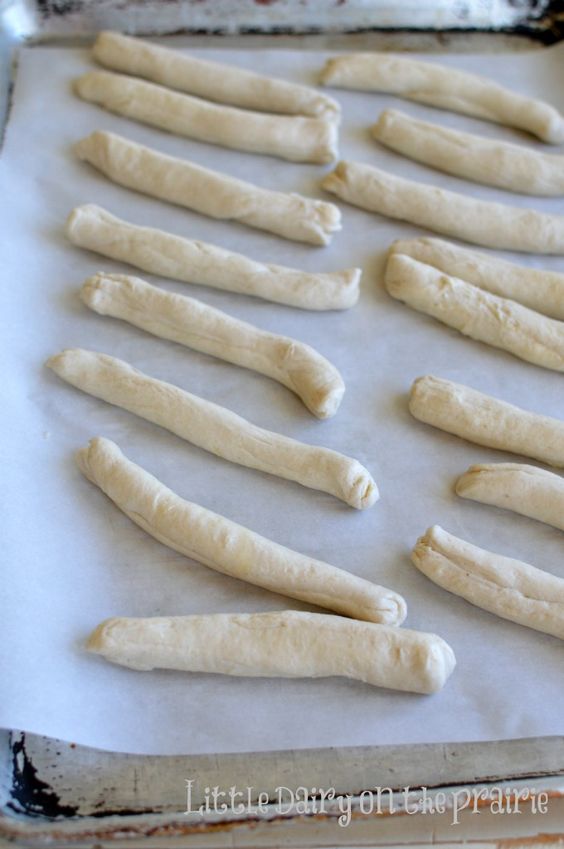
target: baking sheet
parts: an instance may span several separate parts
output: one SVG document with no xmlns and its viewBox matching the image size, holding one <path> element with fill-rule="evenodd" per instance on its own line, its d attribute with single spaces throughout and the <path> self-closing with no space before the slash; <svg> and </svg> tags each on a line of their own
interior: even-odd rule
<svg viewBox="0 0 564 849">
<path fill-rule="evenodd" d="M 564 417 L 562 377 L 472 341 L 387 297 L 382 282 L 383 252 L 392 240 L 422 234 L 422 230 L 342 205 L 343 229 L 328 249 L 296 244 L 237 225 L 215 221 L 120 188 L 71 155 L 71 143 L 95 129 L 113 130 L 145 144 L 263 185 L 322 197 L 318 184 L 325 168 L 248 155 L 174 137 L 108 113 L 73 97 L 69 81 L 91 65 L 86 50 L 39 47 L 22 49 L 12 113 L 0 166 L 2 193 L 2 445 L 3 583 L 0 601 L 1 724 L 103 748 L 153 754 L 229 752 L 308 747 L 491 739 L 563 733 L 562 706 L 564 695 L 562 645 L 558 640 L 498 619 L 437 588 L 411 566 L 408 554 L 417 537 L 433 522 L 478 545 L 522 559 L 564 577 L 561 533 L 536 522 L 455 498 L 452 482 L 470 463 L 501 461 L 512 457 L 472 445 L 416 422 L 408 413 L 406 398 L 412 379 L 425 372 L 452 379 L 549 415 Z M 84 653 L 84 638 L 102 618 L 119 615 L 141 616 L 312 608 L 218 574 L 175 553 L 146 536 L 76 471 L 72 452 L 99 433 L 116 441 L 125 453 L 179 493 L 270 538 L 402 592 L 409 603 L 408 627 L 436 631 L 454 647 L 459 665 L 443 692 L 430 697 L 395 693 L 344 680 L 271 680 L 126 670 Z M 351 312 L 313 314 L 229 293 L 147 277 L 169 290 L 192 295 L 235 316 L 310 343 L 339 366 L 347 385 L 343 406 L 332 420 L 317 422 L 288 390 L 264 377 L 156 338 L 118 321 L 89 312 L 77 295 L 83 279 L 97 270 L 128 271 L 126 267 L 75 248 L 65 241 L 62 224 L 73 206 L 91 201 L 130 221 L 213 242 L 267 261 L 318 271 L 360 265 L 364 270 L 361 301 Z M 356 512 L 330 496 L 222 461 L 143 421 L 67 386 L 41 365 L 49 355 L 75 345 L 116 355 L 149 373 L 229 407 L 259 425 L 355 456 L 374 473 L 382 498 L 370 511 Z M 335 91 L 343 106 L 341 155 L 478 197 L 562 213 L 562 199 L 527 199 L 441 175 L 376 146 L 366 131 L 381 109 L 392 104 L 415 116 L 547 149 L 511 130 L 388 97 Z M 564 50 L 564 46 L 526 55 L 440 56 L 445 64 L 482 72 L 564 109 Z M 302 82 L 312 82 L 325 57 L 322 53 L 201 50 L 193 52 Z M 563 259 L 520 256 L 519 262 L 563 270 Z"/>
</svg>

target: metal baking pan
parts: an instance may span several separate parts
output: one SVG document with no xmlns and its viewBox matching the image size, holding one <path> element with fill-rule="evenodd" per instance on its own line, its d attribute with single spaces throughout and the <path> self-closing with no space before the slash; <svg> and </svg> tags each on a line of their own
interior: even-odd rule
<svg viewBox="0 0 564 849">
<path fill-rule="evenodd" d="M 313 804 L 317 788 L 331 784 L 337 794 L 349 795 L 352 818 L 360 812 L 362 791 L 382 786 L 399 793 L 402 788 L 463 788 L 495 782 L 534 782 L 537 788 L 547 788 L 553 798 L 564 798 L 564 737 L 523 739 L 496 742 L 327 749 L 205 756 L 153 757 L 104 752 L 19 731 L 0 731 L 0 840 L 17 846 L 82 846 L 281 845 L 276 823 L 305 821 L 298 807 L 281 813 L 275 802 L 275 789 L 282 786 L 292 790 L 305 787 Z M 514 49 L 552 43 L 563 37 L 564 2 L 455 3 L 446 15 L 438 3 L 407 4 L 352 2 L 231 0 L 228 17 L 224 0 L 172 0 L 164 4 L 151 0 L 49 0 L 0 2 L 0 124 L 7 113 L 13 69 L 12 58 L 16 44 L 86 40 L 98 28 L 112 28 L 139 34 L 163 35 L 182 32 L 193 35 L 194 43 L 218 45 L 219 32 L 232 45 L 232 35 L 247 46 L 370 47 L 389 49 Z M 266 794 L 261 811 L 219 817 L 214 811 L 186 814 L 188 785 L 194 810 L 206 799 L 206 788 L 255 788 L 249 801 L 257 802 L 255 792 Z M 334 845 L 339 809 L 335 806 L 317 814 L 313 806 L 307 817 L 310 830 L 309 845 Z M 373 816 L 374 836 L 380 824 Z M 271 823 L 271 832 L 264 832 L 264 823 Z M 342 830 L 339 843 L 346 844 Z"/>
</svg>

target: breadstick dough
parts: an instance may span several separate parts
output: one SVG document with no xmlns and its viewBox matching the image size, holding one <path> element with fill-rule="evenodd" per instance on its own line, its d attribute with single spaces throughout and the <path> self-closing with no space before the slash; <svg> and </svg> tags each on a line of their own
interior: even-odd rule
<svg viewBox="0 0 564 849">
<path fill-rule="evenodd" d="M 137 226 L 121 220 L 98 206 L 90 204 L 74 208 L 66 223 L 66 234 L 72 243 L 116 260 L 122 261 L 159 276 L 241 293 L 304 309 L 317 310 L 348 309 L 358 302 L 361 270 L 356 268 L 328 273 L 306 272 L 272 264 L 264 264 L 217 246 L 171 234 L 154 228 Z"/>
<path fill-rule="evenodd" d="M 388 260 L 385 273 L 386 288 L 392 296 L 458 330 L 466 336 L 507 351 L 528 362 L 564 373 L 564 323 L 543 316 L 511 300 L 496 296 L 458 278 L 447 275 L 430 266 L 398 253 L 392 253 Z"/>
<path fill-rule="evenodd" d="M 345 385 L 337 369 L 312 347 L 294 339 L 265 331 L 192 298 L 166 291 L 150 285 L 140 278 L 127 275 L 98 273 L 85 282 L 81 291 L 82 300 L 93 310 L 102 315 L 109 315 L 123 320 L 150 333 L 263 374 L 279 382 L 297 395 L 311 412 L 319 418 L 328 418 L 336 413 L 343 397 Z"/>
<path fill-rule="evenodd" d="M 74 150 L 79 159 L 89 162 L 114 182 L 131 189 L 193 210 L 216 219 L 232 220 L 294 240 L 319 245 L 328 245 L 333 233 L 341 229 L 341 213 L 335 205 L 296 194 L 271 191 L 200 166 L 188 161 L 165 155 L 112 133 L 97 131 L 75 144 Z"/>
<path fill-rule="evenodd" d="M 412 386 L 409 401 L 410 412 L 416 419 L 475 443 L 500 450 L 530 457 L 556 467 L 564 467 L 564 422 L 525 410 L 460 384 L 431 376 L 425 376 L 416 380 Z"/>
<path fill-rule="evenodd" d="M 216 455 L 244 466 L 257 469 L 334 495 L 357 509 L 369 507 L 379 498 L 378 489 L 370 474 L 358 461 L 326 448 L 308 445 L 256 426 L 229 410 L 183 390 L 176 386 L 147 376 L 123 361 L 110 356 L 80 349 L 70 349 L 49 359 L 47 364 L 59 377 L 83 391 L 135 414 Z"/>
<path fill-rule="evenodd" d="M 462 71 L 436 63 L 417 60 L 389 53 L 373 52 L 344 55 L 327 61 L 321 76 L 321 82 L 326 85 L 394 94 L 415 101 L 524 130 L 551 144 L 560 144 L 564 142 L 564 119 L 554 107 L 540 100 L 520 95 L 482 76 Z"/>
<path fill-rule="evenodd" d="M 480 200 L 433 186 L 393 176 L 382 170 L 360 163 L 342 161 L 322 182 L 322 187 L 348 202 L 362 208 L 395 219 L 406 221 L 431 230 L 484 246 L 515 251 L 564 255 L 564 216 L 542 213 L 522 207 L 516 207 Z"/>
<path fill-rule="evenodd" d="M 496 295 L 514 300 L 536 311 L 564 321 L 564 274 L 519 265 L 435 238 L 418 238 L 420 239 L 398 240 L 391 245 L 390 252 L 404 254 L 479 287 Z"/>
<path fill-rule="evenodd" d="M 338 568 L 298 553 L 258 535 L 252 531 L 196 504 L 183 500 L 147 472 L 126 458 L 115 443 L 103 438 L 96 438 L 77 453 L 77 463 L 84 475 L 95 484 L 133 521 L 153 537 L 174 550 L 219 572 L 281 594 L 330 609 L 346 616 L 387 625 L 399 625 L 404 621 L 407 609 L 404 599 L 398 594 Z"/>
<path fill-rule="evenodd" d="M 93 58 L 102 65 L 135 76 L 146 78 L 162 85 L 210 100 L 259 111 L 289 114 L 299 114 L 338 120 L 340 113 L 340 106 L 336 100 L 310 87 L 261 75 L 235 66 L 192 57 L 185 52 L 164 47 L 109 31 L 99 32 L 93 47 Z"/>
<path fill-rule="evenodd" d="M 99 105 L 110 111 L 182 136 L 247 152 L 272 155 L 295 162 L 330 163 L 338 157 L 338 123 L 313 117 L 263 114 L 212 103 L 141 80 L 106 71 L 91 71 L 74 81 L 74 91 L 82 99 Z"/>
<path fill-rule="evenodd" d="M 529 465 L 512 463 L 498 463 L 473 465 L 456 482 L 456 493 L 461 497 L 506 509 L 564 530 L 564 481 L 560 476 L 537 467 Z"/>
<path fill-rule="evenodd" d="M 144 671 L 156 668 L 257 677 L 311 678 L 341 676 L 386 688 L 427 694 L 436 692 L 443 687 L 456 665 L 454 653 L 448 644 L 437 635 L 346 619 L 330 615 L 288 610 L 253 614 L 222 614 L 170 617 L 109 619 L 99 625 L 88 639 L 87 648 L 114 663 Z"/>
<path fill-rule="evenodd" d="M 541 196 L 564 196 L 564 156 L 542 153 L 522 146 L 451 129 L 414 118 L 393 109 L 387 109 L 381 113 L 377 123 L 372 127 L 372 134 L 377 141 L 407 157 L 461 178 L 519 193 Z"/>
<path fill-rule="evenodd" d="M 454 536 L 435 525 L 419 539 L 412 553 L 412 560 L 415 566 L 436 584 L 477 606 L 500 617 L 536 630 L 564 639 L 564 580 L 528 564 L 481 549 Z"/>
</svg>

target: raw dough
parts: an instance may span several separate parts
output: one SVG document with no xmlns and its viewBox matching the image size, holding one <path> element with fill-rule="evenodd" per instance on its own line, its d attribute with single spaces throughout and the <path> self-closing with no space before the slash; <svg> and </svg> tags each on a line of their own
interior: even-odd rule
<svg viewBox="0 0 564 849">
<path fill-rule="evenodd" d="M 200 301 L 154 287 L 139 278 L 126 275 L 98 273 L 85 282 L 81 291 L 82 300 L 92 309 L 100 314 L 119 318 L 153 334 L 263 374 L 279 382 L 297 394 L 312 413 L 320 418 L 328 418 L 336 413 L 345 391 L 345 385 L 337 369 L 314 349 L 305 343 L 260 329 L 246 322 L 241 321 Z"/>
<path fill-rule="evenodd" d="M 154 228 L 137 226 L 121 220 L 98 206 L 88 204 L 74 208 L 67 221 L 66 234 L 73 244 L 130 264 L 156 275 L 192 283 L 238 292 L 305 309 L 317 310 L 348 309 L 358 301 L 361 269 L 350 269 L 328 273 L 307 272 L 270 264 L 264 264 L 217 246 L 171 234 Z"/>
<path fill-rule="evenodd" d="M 413 416 L 419 420 L 477 444 L 533 458 L 556 467 L 564 467 L 564 421 L 527 411 L 460 384 L 430 376 L 424 376 L 415 381 L 410 392 L 409 409 Z"/>
<path fill-rule="evenodd" d="M 469 337 L 507 351 L 528 362 L 564 373 L 564 323 L 551 319 L 508 299 L 499 297 L 456 277 L 449 276 L 431 266 L 420 262 L 400 253 L 392 253 L 388 260 L 385 273 L 386 288 L 391 295 L 418 310 L 434 317 Z"/>
<path fill-rule="evenodd" d="M 528 564 L 481 549 L 450 534 L 438 526 L 433 526 L 418 541 L 412 553 L 412 560 L 415 566 L 436 584 L 477 606 L 503 618 L 551 635 L 564 639 L 564 580 Z"/>
<path fill-rule="evenodd" d="M 522 146 L 451 129 L 424 121 L 418 120 L 396 110 L 389 109 L 382 112 L 377 123 L 372 129 L 373 136 L 381 143 L 405 156 L 447 173 L 483 184 L 502 188 L 513 192 L 543 196 L 564 196 L 564 156 L 542 153 Z"/>
<path fill-rule="evenodd" d="M 542 313 L 564 321 L 564 274 L 519 265 L 439 239 L 431 238 L 419 238 L 407 240 L 398 240 L 391 245 L 390 252 L 404 254 L 500 296 L 512 299 Z"/>
<path fill-rule="evenodd" d="M 529 465 L 512 463 L 498 463 L 473 465 L 456 482 L 456 492 L 459 496 L 486 504 L 504 508 L 564 530 L 564 481 L 560 476 L 537 467 Z"/>
<path fill-rule="evenodd" d="M 185 207 L 214 218 L 237 221 L 294 240 L 319 245 L 328 245 L 333 233 L 341 229 L 341 213 L 335 205 L 296 194 L 271 191 L 203 167 L 191 162 L 166 155 L 109 132 L 96 131 L 76 144 L 74 150 L 79 159 L 87 161 L 113 181 L 130 189 Z"/>
<path fill-rule="evenodd" d="M 332 98 L 317 91 L 313 88 L 261 75 L 235 66 L 192 57 L 183 51 L 175 50 L 109 31 L 99 32 L 93 47 L 93 57 L 102 65 L 204 98 L 245 108 L 277 113 L 298 114 L 338 119 L 340 114 L 340 105 Z"/>
<path fill-rule="evenodd" d="M 194 503 L 183 500 L 147 472 L 126 458 L 115 443 L 103 438 L 96 438 L 77 453 L 77 462 L 84 475 L 99 487 L 120 509 L 149 534 L 172 549 L 217 571 L 281 594 L 323 607 L 354 618 L 390 625 L 400 625 L 406 617 L 406 603 L 399 594 L 345 571 L 291 550 Z"/>
<path fill-rule="evenodd" d="M 485 246 L 516 251 L 564 255 L 564 216 L 552 215 L 525 208 L 479 200 L 472 197 L 394 176 L 372 166 L 359 163 L 342 161 L 322 182 L 322 187 L 350 203 L 373 212 L 412 223 L 427 229 Z"/>
<path fill-rule="evenodd" d="M 310 678 L 341 676 L 392 689 L 428 694 L 441 689 L 455 667 L 455 656 L 449 645 L 437 635 L 346 619 L 332 615 L 286 610 L 287 611 L 246 614 L 223 614 L 171 617 L 109 619 L 99 625 L 89 638 L 87 645 L 89 651 L 102 655 L 109 661 L 138 670 L 160 668 L 241 676 L 264 677 Z"/>
<path fill-rule="evenodd" d="M 276 156 L 295 162 L 330 163 L 338 157 L 338 123 L 312 117 L 264 114 L 212 103 L 131 77 L 104 71 L 91 71 L 76 80 L 73 89 L 82 99 L 99 105 L 110 111 L 182 136 L 243 151 Z"/>
<path fill-rule="evenodd" d="M 388 53 L 375 53 L 347 54 L 330 60 L 324 66 L 321 78 L 323 84 L 345 88 L 383 92 L 398 95 L 408 99 L 517 128 L 524 130 L 551 144 L 560 144 L 564 142 L 564 119 L 554 107 L 540 100 L 523 96 L 497 84 L 485 77 L 438 64 L 416 60 Z"/>
<path fill-rule="evenodd" d="M 80 349 L 70 349 L 49 359 L 47 364 L 60 377 L 72 385 L 98 398 L 127 410 L 170 431 L 180 437 L 216 455 L 244 466 L 257 469 L 334 495 L 357 509 L 369 508 L 378 498 L 378 489 L 370 474 L 358 461 L 326 448 L 306 444 L 256 426 L 229 410 L 163 381 L 148 376 L 121 360 L 110 356 Z"/>
</svg>

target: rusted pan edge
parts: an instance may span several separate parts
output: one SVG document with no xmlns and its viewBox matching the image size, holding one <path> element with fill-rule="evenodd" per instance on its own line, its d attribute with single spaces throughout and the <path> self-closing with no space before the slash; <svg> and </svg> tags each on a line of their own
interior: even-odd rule
<svg viewBox="0 0 564 849">
<path fill-rule="evenodd" d="M 67 842 L 96 834 L 99 839 L 116 839 L 131 835 L 185 834 L 202 831 L 230 829 L 260 821 L 296 817 L 300 813 L 290 812 L 281 818 L 279 805 L 271 804 L 254 817 L 246 811 L 240 816 L 218 816 L 212 813 L 187 815 L 187 781 L 191 781 L 191 807 L 194 812 L 206 801 L 206 789 L 216 786 L 225 791 L 234 786 L 241 791 L 252 788 L 247 798 L 255 805 L 259 793 L 274 803 L 281 786 L 294 794 L 302 787 L 315 798 L 312 788 L 334 789 L 336 795 L 353 797 L 353 809 L 362 791 L 383 788 L 391 790 L 461 786 L 564 775 L 564 737 L 531 738 L 493 742 L 320 749 L 260 753 L 170 757 L 138 756 L 106 752 L 37 736 L 13 732 L 5 736 L 0 751 L 2 802 L 0 808 L 0 836 L 16 842 L 23 838 L 39 842 L 46 839 Z M 328 805 L 323 818 L 340 815 Z M 535 781 L 538 790 L 543 784 Z"/>
<path fill-rule="evenodd" d="M 91 847 L 125 846 L 187 846 L 183 839 L 200 835 L 221 840 L 221 835 L 229 835 L 228 844 L 243 847 L 248 845 L 245 837 L 261 828 L 269 827 L 268 838 L 263 830 L 257 833 L 262 836 L 260 845 L 251 837 L 252 846 L 264 845 L 264 849 L 279 846 L 278 838 L 283 834 L 286 842 L 289 836 L 288 827 L 300 827 L 300 835 L 314 834 L 316 846 L 335 846 L 334 840 L 329 835 L 342 834 L 338 821 L 343 815 L 337 808 L 323 813 L 305 814 L 296 811 L 281 815 L 274 805 L 258 816 L 245 815 L 235 818 L 216 817 L 198 822 L 181 815 L 140 815 L 126 820 L 115 815 L 101 822 L 94 817 L 84 817 L 79 820 L 38 825 L 24 822 L 4 822 L 0 813 L 0 837 L 12 845 L 35 849 L 46 845 L 60 847 Z M 413 820 L 418 794 L 414 792 L 409 801 L 410 811 L 406 810 L 400 794 L 393 795 L 393 810 L 384 809 L 370 813 L 362 810 L 362 803 L 359 797 L 353 798 L 347 825 L 368 821 L 375 825 L 377 821 L 406 818 Z M 498 849 L 523 849 L 538 845 L 548 848 L 564 846 L 564 833 L 544 832 L 518 838 L 485 840 L 482 845 Z M 540 784 L 534 789 L 537 794 L 543 792 L 550 803 L 564 800 L 564 786 L 552 787 L 553 779 L 545 778 L 546 785 Z M 419 790 L 419 815 L 414 815 L 423 830 L 422 818 L 429 819 L 429 801 L 437 791 L 431 791 L 423 796 Z M 447 804 L 447 815 L 453 816 L 453 797 L 467 790 L 466 785 L 445 788 L 451 799 Z M 490 799 L 483 797 L 473 805 L 473 815 L 482 810 L 487 810 L 491 803 Z M 527 785 L 522 782 L 509 785 L 509 798 L 514 799 Z M 520 813 L 526 813 L 527 803 L 521 803 Z M 496 790 L 501 789 L 506 785 L 502 784 Z"/>
</svg>

